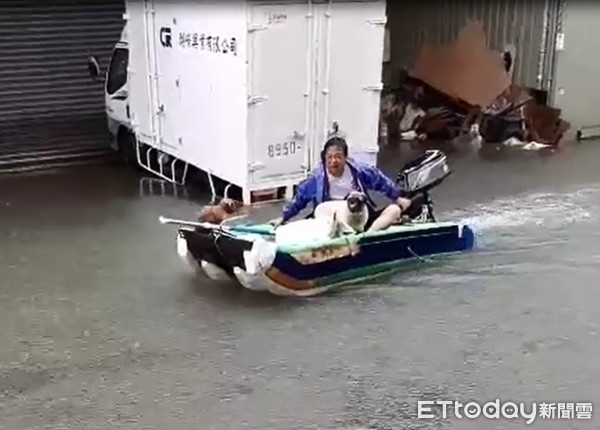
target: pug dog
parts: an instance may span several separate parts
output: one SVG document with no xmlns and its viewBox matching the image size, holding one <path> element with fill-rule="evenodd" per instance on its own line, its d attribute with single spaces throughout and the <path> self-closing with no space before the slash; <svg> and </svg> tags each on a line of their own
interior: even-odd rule
<svg viewBox="0 0 600 430">
<path fill-rule="evenodd" d="M 345 234 L 354 234 L 364 232 L 369 215 L 367 204 L 367 198 L 364 193 L 357 191 L 352 191 L 342 200 L 328 201 L 320 204 L 316 209 L 314 215 L 316 219 L 324 219 L 332 222 L 330 237 L 336 237 Z"/>
<path fill-rule="evenodd" d="M 367 197 L 364 193 L 357 191 L 352 191 L 346 196 L 345 201 L 346 202 L 345 206 L 341 208 L 337 218 L 342 222 L 351 227 L 356 233 L 364 232 L 368 220 L 369 214 L 367 204 Z"/>
</svg>

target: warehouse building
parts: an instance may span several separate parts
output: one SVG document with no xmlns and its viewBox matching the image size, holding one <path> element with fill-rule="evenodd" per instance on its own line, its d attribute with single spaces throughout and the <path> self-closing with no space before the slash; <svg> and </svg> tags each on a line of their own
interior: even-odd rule
<svg viewBox="0 0 600 430">
<path fill-rule="evenodd" d="M 51 2 L 38 0 L 8 0 L 0 2 L 0 170 L 6 171 L 23 165 L 85 160 L 108 150 L 108 138 L 102 81 L 95 82 L 90 79 L 86 59 L 93 54 L 99 59 L 102 71 L 106 71 L 112 50 L 122 31 L 124 7 L 123 0 L 60 0 Z M 599 42 L 588 34 L 594 34 L 600 7 L 592 2 L 564 3 L 560 0 L 487 1 L 465 0 L 446 0 L 431 2 L 388 2 L 387 39 L 389 43 L 389 53 L 384 64 L 383 82 L 388 88 L 396 85 L 400 70 L 413 61 L 423 43 L 443 44 L 452 41 L 468 19 L 477 19 L 484 25 L 490 46 L 494 49 L 513 53 L 515 81 L 519 84 L 547 92 L 549 103 L 564 110 L 563 115 L 576 129 L 596 126 L 596 107 L 600 102 L 600 92 L 595 90 L 600 69 L 596 46 Z"/>
</svg>

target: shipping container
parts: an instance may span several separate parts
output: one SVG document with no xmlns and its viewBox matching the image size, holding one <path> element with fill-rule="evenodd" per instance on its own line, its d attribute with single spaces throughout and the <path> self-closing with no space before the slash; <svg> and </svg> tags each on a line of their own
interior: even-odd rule
<svg viewBox="0 0 600 430">
<path fill-rule="evenodd" d="M 600 73 L 600 61 L 597 56 L 600 45 L 600 41 L 592 36 L 595 32 L 600 21 L 600 4 L 592 2 L 564 2 L 560 10 L 559 35 L 556 46 L 556 76 L 553 91 L 553 105 L 562 110 L 562 115 L 564 119 L 570 122 L 572 129 L 584 139 L 600 139 L 600 119 L 597 112 L 600 108 L 600 92 L 598 84 L 598 77 Z"/>
<path fill-rule="evenodd" d="M 292 190 L 318 162 L 322 145 L 332 133 L 342 134 L 347 138 L 352 156 L 376 164 L 378 148 L 377 141 L 386 5 L 385 1 L 208 1 L 126 0 L 126 26 L 121 46 L 128 46 L 128 84 L 117 99 L 127 99 L 129 128 L 135 137 L 140 164 L 157 174 L 176 182 L 184 182 L 188 164 L 241 189 L 245 201 L 250 202 L 255 191 L 285 188 L 289 198 Z M 145 156 L 150 151 L 156 151 L 161 162 L 153 166 Z M 170 167 L 178 163 L 186 166 L 178 177 Z"/>
</svg>

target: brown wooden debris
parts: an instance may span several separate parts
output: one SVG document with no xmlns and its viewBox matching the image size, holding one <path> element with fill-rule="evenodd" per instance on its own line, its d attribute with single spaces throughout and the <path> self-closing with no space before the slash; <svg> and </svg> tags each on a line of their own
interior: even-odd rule
<svg viewBox="0 0 600 430">
<path fill-rule="evenodd" d="M 511 78 L 506 71 L 503 54 L 488 48 L 484 29 L 478 22 L 469 22 L 452 44 L 438 47 L 424 44 L 412 68 L 404 71 L 400 88 L 386 96 L 381 116 L 387 127 L 387 144 L 407 139 L 450 141 L 473 133 L 474 125 L 484 143 L 502 144 L 509 141 L 520 141 L 524 146 L 529 142 L 557 147 L 567 141 L 563 137 L 571 125 L 560 118 L 561 112 L 538 102 L 533 94 L 540 92 L 524 88 L 511 82 Z M 406 130 L 406 124 L 411 124 L 412 130 Z M 413 112 L 420 112 L 416 119 Z"/>
</svg>

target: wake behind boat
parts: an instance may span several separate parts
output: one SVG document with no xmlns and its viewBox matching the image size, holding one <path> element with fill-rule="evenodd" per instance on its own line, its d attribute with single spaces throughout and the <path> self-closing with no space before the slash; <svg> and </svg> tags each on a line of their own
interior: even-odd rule
<svg viewBox="0 0 600 430">
<path fill-rule="evenodd" d="M 332 288 L 373 278 L 399 270 L 405 262 L 419 260 L 436 255 L 452 254 L 472 249 L 474 245 L 474 232 L 468 225 L 450 222 L 438 222 L 435 218 L 429 191 L 440 183 L 451 173 L 444 153 L 431 149 L 404 166 L 396 178 L 413 202 L 407 219 L 382 231 L 347 234 L 331 238 L 326 233 L 327 226 L 310 219 L 296 221 L 275 229 L 269 224 L 246 224 L 230 225 L 188 222 L 161 218 L 162 223 L 178 224 L 177 247 L 179 255 L 196 268 L 201 267 L 206 275 L 213 280 L 234 279 L 246 288 L 286 296 L 310 296 L 322 293 Z M 288 233 L 294 228 L 294 236 Z M 304 240 L 289 240 L 294 237 Z"/>
</svg>

